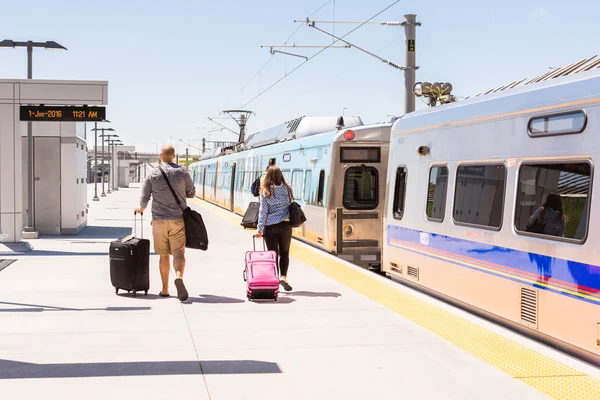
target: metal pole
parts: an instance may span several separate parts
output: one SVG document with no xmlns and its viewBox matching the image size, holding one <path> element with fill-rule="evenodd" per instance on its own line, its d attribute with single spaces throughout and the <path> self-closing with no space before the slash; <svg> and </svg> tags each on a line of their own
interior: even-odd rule
<svg viewBox="0 0 600 400">
<path fill-rule="evenodd" d="M 112 142 L 109 135 L 108 146 L 108 151 L 110 159 L 109 168 L 108 180 L 107 185 L 108 189 L 107 190 L 107 194 L 108 194 L 112 193 L 111 188 L 111 183 L 112 179 L 111 176 L 113 172 L 112 163 L 112 157 L 111 146 Z"/>
<path fill-rule="evenodd" d="M 245 141 L 245 127 L 246 123 L 245 119 L 245 115 L 241 114 L 243 115 L 240 115 L 240 130 L 239 143 L 244 143 Z"/>
<path fill-rule="evenodd" d="M 416 57 L 415 50 L 416 26 L 421 24 L 416 22 L 416 14 L 406 14 L 404 16 L 406 20 L 403 24 L 405 28 L 405 34 L 406 38 L 405 45 L 406 46 L 405 57 L 406 63 L 404 72 L 405 78 L 405 113 L 409 113 L 415 111 L 415 96 L 413 92 L 413 87 L 416 82 Z"/>
<path fill-rule="evenodd" d="M 113 188 L 113 191 L 118 191 L 118 182 L 115 181 L 115 176 L 118 180 L 118 161 L 119 163 L 118 156 L 118 152 L 115 148 L 116 143 L 113 142 L 113 150 L 110 157 L 114 156 L 113 163 L 114 168 L 113 173 L 113 180 L 112 184 Z"/>
<path fill-rule="evenodd" d="M 34 214 L 35 213 L 34 206 L 34 158 L 33 145 L 32 122 L 28 120 L 27 127 L 27 139 L 28 169 L 27 173 L 28 199 L 28 220 L 27 225 L 24 229 L 25 232 L 36 232 Z M 32 79 L 32 62 L 33 42 L 28 40 L 27 45 L 27 79 Z M 34 234 L 34 238 L 38 236 Z"/>
<path fill-rule="evenodd" d="M 97 194 L 97 174 L 98 170 L 97 161 L 97 122 L 95 122 L 95 130 L 94 128 L 95 136 L 94 157 L 94 167 L 93 174 L 94 184 L 95 194 L 93 198 L 93 201 L 99 201 L 99 198 Z"/>
<path fill-rule="evenodd" d="M 202 138 L 202 152 L 201 156 L 205 153 L 206 149 L 206 139 L 204 138 Z"/>
<path fill-rule="evenodd" d="M 188 158 L 189 154 L 189 148 L 186 148 L 186 169 L 190 170 L 189 169 L 189 162 Z"/>
<path fill-rule="evenodd" d="M 119 150 L 117 150 L 116 153 L 116 159 L 117 165 L 115 173 L 116 173 L 116 184 L 115 186 L 117 191 L 120 185 L 120 167 Z"/>
<path fill-rule="evenodd" d="M 102 129 L 102 159 L 101 170 L 102 188 L 102 192 L 101 197 L 106 197 L 105 188 L 105 179 L 104 170 L 105 172 L 104 166 L 105 156 L 104 141 L 105 143 L 104 136 L 104 129 Z"/>
</svg>

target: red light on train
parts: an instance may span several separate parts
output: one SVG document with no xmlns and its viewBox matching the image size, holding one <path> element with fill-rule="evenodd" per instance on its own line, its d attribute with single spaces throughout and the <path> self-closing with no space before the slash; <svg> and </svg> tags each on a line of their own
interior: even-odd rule
<svg viewBox="0 0 600 400">
<path fill-rule="evenodd" d="M 345 139 L 349 141 L 354 139 L 355 137 L 355 133 L 351 130 L 347 130 L 344 134 Z"/>
</svg>

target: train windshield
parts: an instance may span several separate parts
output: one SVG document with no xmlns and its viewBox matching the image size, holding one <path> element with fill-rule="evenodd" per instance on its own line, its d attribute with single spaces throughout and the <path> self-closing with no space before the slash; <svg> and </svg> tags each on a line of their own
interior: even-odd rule
<svg viewBox="0 0 600 400">
<path fill-rule="evenodd" d="M 369 210 L 377 208 L 378 204 L 378 172 L 375 167 L 357 166 L 348 168 L 345 175 L 343 198 L 343 205 L 346 209 L 357 210 Z"/>
</svg>

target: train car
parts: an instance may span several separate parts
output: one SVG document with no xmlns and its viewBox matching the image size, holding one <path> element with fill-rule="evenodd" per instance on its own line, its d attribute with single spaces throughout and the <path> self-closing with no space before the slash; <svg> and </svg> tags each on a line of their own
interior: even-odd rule
<svg viewBox="0 0 600 400">
<path fill-rule="evenodd" d="M 387 182 L 389 188 L 384 223 L 383 269 L 388 276 L 508 326 L 596 364 L 600 361 L 600 247 L 596 241 L 600 236 L 600 196 L 592 194 L 599 182 L 593 170 L 600 159 L 600 74 L 596 70 L 533 84 L 405 115 L 393 124 Z M 544 219 L 538 218 L 542 204 L 545 210 Z"/>
<path fill-rule="evenodd" d="M 335 255 L 368 269 L 381 272 L 381 251 L 383 236 L 382 220 L 385 198 L 389 139 L 392 123 L 364 125 L 359 117 L 348 117 L 304 116 L 247 137 L 242 151 L 217 150 L 216 155 L 205 158 L 191 165 L 190 170 L 195 183 L 197 196 L 237 214 L 243 215 L 250 202 L 259 200 L 249 191 L 253 181 L 262 174 L 268 165 L 274 164 L 280 167 L 287 183 L 291 185 L 296 201 L 302 207 L 307 219 L 305 224 L 293 230 L 293 236 Z"/>
</svg>

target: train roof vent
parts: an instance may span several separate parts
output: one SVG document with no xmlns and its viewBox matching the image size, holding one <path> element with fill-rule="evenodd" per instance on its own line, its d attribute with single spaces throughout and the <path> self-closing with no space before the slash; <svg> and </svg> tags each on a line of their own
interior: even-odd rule
<svg viewBox="0 0 600 400">
<path fill-rule="evenodd" d="M 583 59 L 579 61 L 560 68 L 551 68 L 551 70 L 539 76 L 529 80 L 526 78 L 514 81 L 506 85 L 483 92 L 481 92 L 474 96 L 468 96 L 464 98 L 476 97 L 514 88 L 526 81 L 528 81 L 523 85 L 528 85 L 537 83 L 573 74 L 589 71 L 596 68 L 600 68 L 600 59 L 595 55 L 591 57 Z"/>
<path fill-rule="evenodd" d="M 246 147 L 251 148 L 263 146 L 271 144 L 277 143 L 281 134 L 289 132 L 289 120 L 288 122 L 272 127 L 262 131 L 257 132 L 247 138 Z"/>
</svg>

